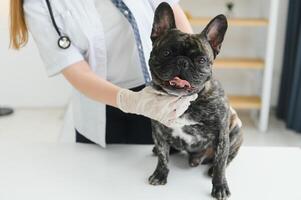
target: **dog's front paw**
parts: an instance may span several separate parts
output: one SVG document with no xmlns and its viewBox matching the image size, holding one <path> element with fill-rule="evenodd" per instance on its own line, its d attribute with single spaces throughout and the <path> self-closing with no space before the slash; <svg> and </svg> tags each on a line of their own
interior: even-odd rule
<svg viewBox="0 0 301 200">
<path fill-rule="evenodd" d="M 214 169 L 212 165 L 208 170 L 208 173 L 207 173 L 209 177 L 213 177 L 214 171 Z"/>
<path fill-rule="evenodd" d="M 154 185 L 165 185 L 167 182 L 168 170 L 166 171 L 162 171 L 156 170 L 149 178 L 149 184 Z"/>
<path fill-rule="evenodd" d="M 155 145 L 152 150 L 152 152 L 154 156 L 158 156 L 158 150 Z"/>
<path fill-rule="evenodd" d="M 201 158 L 190 156 L 189 159 L 189 166 L 192 167 L 197 167 L 199 165 L 201 160 L 199 159 Z"/>
<path fill-rule="evenodd" d="M 218 200 L 226 200 L 231 194 L 228 186 L 226 182 L 225 184 L 217 184 L 213 185 L 213 187 L 211 195 Z"/>
</svg>

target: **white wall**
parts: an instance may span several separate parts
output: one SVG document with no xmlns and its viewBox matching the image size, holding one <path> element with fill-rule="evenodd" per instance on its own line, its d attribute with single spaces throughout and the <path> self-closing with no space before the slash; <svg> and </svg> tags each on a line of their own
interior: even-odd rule
<svg viewBox="0 0 301 200">
<path fill-rule="evenodd" d="M 271 100 L 272 106 L 276 106 L 278 102 L 279 88 L 280 88 L 281 78 L 282 71 L 283 58 L 285 43 L 287 17 L 289 0 L 281 0 L 280 3 L 280 13 L 278 17 L 278 25 L 277 38 L 277 42 L 275 56 L 275 64 L 273 74 L 273 79 L 272 98 Z M 284 68 L 283 68 L 284 71 L 286 69 Z"/>
<path fill-rule="evenodd" d="M 0 105 L 10 105 L 16 107 L 61 107 L 67 104 L 70 93 L 70 87 L 61 76 L 53 78 L 47 78 L 44 68 L 36 48 L 32 40 L 30 40 L 28 46 L 20 51 L 19 52 L 7 49 L 9 45 L 8 22 L 8 16 L 9 0 L 0 1 Z"/>
<path fill-rule="evenodd" d="M 60 107 L 67 104 L 70 93 L 70 86 L 65 82 L 61 76 L 53 78 L 47 78 L 41 61 L 34 43 L 30 40 L 28 46 L 19 52 L 8 50 L 8 10 L 9 0 L 0 1 L 0 104 L 11 105 L 15 107 Z M 235 56 L 264 57 L 265 54 L 266 28 L 255 28 L 243 29 L 237 27 L 230 28 L 224 43 L 222 50 L 221 57 Z M 257 73 L 253 71 L 236 71 L 218 70 L 216 75 L 223 83 L 228 93 L 237 94 L 260 94 L 260 81 L 261 73 Z M 278 41 L 276 55 L 276 63 L 274 73 L 272 99 L 272 105 L 276 105 L 278 92 L 281 69 L 286 18 L 286 10 L 288 0 L 282 0 L 279 21 Z M 225 11 L 224 6 L 225 0 L 181 0 L 182 7 L 192 10 L 192 14 L 202 16 L 214 16 Z M 236 15 L 244 17 L 268 17 L 268 10 L 269 0 L 236 0 Z M 200 31 L 201 27 L 195 29 L 195 31 Z"/>
</svg>

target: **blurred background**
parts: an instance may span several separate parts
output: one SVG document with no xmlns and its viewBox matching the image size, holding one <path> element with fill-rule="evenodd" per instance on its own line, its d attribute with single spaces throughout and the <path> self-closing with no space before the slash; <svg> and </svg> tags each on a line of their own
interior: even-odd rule
<svg viewBox="0 0 301 200">
<path fill-rule="evenodd" d="M 221 81 L 229 97 L 232 106 L 237 109 L 244 125 L 245 139 L 245 145 L 252 146 L 301 146 L 301 90 L 301 58 L 297 58 L 301 51 L 301 42 L 300 1 L 294 0 L 181 0 L 180 3 L 185 11 L 196 33 L 202 30 L 210 18 L 222 13 L 226 14 L 229 20 L 229 28 L 219 57 L 215 64 L 214 71 L 215 77 Z M 0 111 L 0 140 L 5 141 L 36 142 L 50 142 L 67 141 L 67 138 L 61 138 L 62 131 L 74 130 L 70 126 L 70 110 L 68 111 L 69 100 L 71 93 L 71 88 L 61 75 L 53 78 L 47 78 L 44 67 L 34 43 L 31 38 L 27 47 L 18 52 L 8 49 L 9 43 L 8 20 L 9 0 L 0 1 Z M 13 108 L 15 113 L 8 115 L 10 110 L 5 108 Z"/>
</svg>

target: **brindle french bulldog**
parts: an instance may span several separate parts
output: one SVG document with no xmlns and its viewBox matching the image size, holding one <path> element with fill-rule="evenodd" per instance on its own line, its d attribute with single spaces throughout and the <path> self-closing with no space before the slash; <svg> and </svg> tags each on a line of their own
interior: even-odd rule
<svg viewBox="0 0 301 200">
<path fill-rule="evenodd" d="M 153 49 L 150 56 L 149 65 L 153 80 L 152 84 L 155 89 L 172 95 L 183 96 L 198 93 L 198 98 L 192 103 L 188 109 L 171 127 L 167 127 L 155 120 L 152 121 L 153 137 L 155 144 L 154 151 L 158 157 L 158 163 L 155 171 L 149 178 L 149 183 L 153 185 L 161 185 L 166 184 L 169 170 L 168 165 L 170 147 L 180 150 L 184 150 L 188 152 L 190 166 L 194 167 L 200 164 L 206 164 L 210 165 L 208 173 L 212 178 L 213 189 L 211 195 L 219 200 L 227 199 L 230 195 L 225 173 L 226 167 L 233 159 L 237 154 L 243 140 L 241 129 L 242 124 L 236 113 L 229 105 L 228 100 L 220 83 L 212 77 L 212 64 L 219 52 L 228 26 L 226 17 L 223 15 L 216 16 L 205 28 L 200 34 L 190 34 L 184 33 L 177 29 L 173 12 L 168 3 L 161 3 L 156 10 L 151 37 L 153 44 Z"/>
</svg>

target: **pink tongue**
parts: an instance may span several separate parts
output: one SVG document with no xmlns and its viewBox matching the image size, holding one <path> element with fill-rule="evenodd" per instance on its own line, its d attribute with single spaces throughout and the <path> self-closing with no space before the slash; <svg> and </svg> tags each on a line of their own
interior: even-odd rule
<svg viewBox="0 0 301 200">
<path fill-rule="evenodd" d="M 176 87 L 182 88 L 186 87 L 191 88 L 191 86 L 189 82 L 185 80 L 183 80 L 178 77 L 174 77 L 173 79 L 169 81 L 169 84 L 173 86 L 178 86 Z"/>
</svg>

